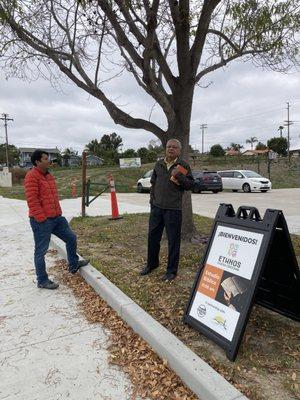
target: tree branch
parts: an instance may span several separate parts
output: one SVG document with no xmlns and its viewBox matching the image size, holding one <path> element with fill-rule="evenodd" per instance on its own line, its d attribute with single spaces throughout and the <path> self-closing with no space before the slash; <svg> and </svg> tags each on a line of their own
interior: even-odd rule
<svg viewBox="0 0 300 400">
<path fill-rule="evenodd" d="M 102 50 L 102 46 L 104 38 L 104 36 L 106 28 L 106 17 L 104 17 L 102 29 L 99 46 L 98 51 L 97 64 L 96 66 L 94 83 L 97 87 L 98 85 L 98 77 L 100 65 L 101 59 Z"/>
<path fill-rule="evenodd" d="M 206 68 L 198 73 L 195 79 L 196 83 L 198 83 L 201 78 L 209 73 L 214 71 L 220 68 L 225 66 L 232 61 L 242 57 L 246 55 L 251 55 L 249 54 L 256 55 L 261 54 L 266 52 L 266 49 L 263 49 L 259 50 L 250 50 L 242 52 L 238 52 L 240 53 L 227 58 L 228 59 L 223 59 L 220 62 Z"/>
<path fill-rule="evenodd" d="M 120 45 L 124 47 L 137 66 L 142 70 L 143 66 L 143 59 L 139 55 L 121 27 L 117 19 L 115 12 L 112 10 L 111 6 L 107 0 L 98 0 L 98 4 L 99 6 L 105 14 L 112 25 L 116 33 Z"/>
<path fill-rule="evenodd" d="M 238 46 L 235 45 L 223 32 L 213 29 L 208 29 L 207 32 L 209 35 L 210 33 L 219 36 L 221 38 L 234 49 L 236 53 L 239 53 L 241 51 Z"/>
<path fill-rule="evenodd" d="M 58 53 L 44 44 L 37 38 L 34 35 L 30 34 L 22 27 L 10 16 L 6 12 L 0 4 L 0 13 L 4 15 L 7 23 L 8 23 L 12 30 L 19 38 L 22 41 L 41 54 L 46 56 L 52 60 L 65 75 L 79 87 L 101 101 L 116 124 L 119 124 L 125 127 L 137 129 L 143 129 L 154 133 L 158 138 L 162 139 L 165 133 L 164 131 L 155 124 L 146 120 L 138 118 L 134 118 L 116 106 L 113 102 L 109 100 L 101 90 L 94 85 L 92 81 L 88 78 L 84 71 L 77 71 L 82 75 L 86 77 L 85 82 L 81 80 L 65 65 L 62 62 L 59 58 L 60 53 Z M 74 64 L 77 70 L 81 68 L 81 66 L 77 64 L 75 59 Z M 68 53 L 68 59 L 70 59 L 70 55 Z"/>
<path fill-rule="evenodd" d="M 207 33 L 210 23 L 212 14 L 214 10 L 220 2 L 222 0 L 204 0 L 202 9 L 197 28 L 195 39 L 190 51 L 191 57 L 192 68 L 192 72 L 193 76 L 196 76 L 199 64 L 202 54 Z"/>
<path fill-rule="evenodd" d="M 175 0 L 170 0 L 168 1 L 175 30 L 176 37 L 177 51 L 177 60 L 179 75 L 182 79 L 186 80 L 190 80 L 190 54 L 189 50 L 190 30 L 190 24 L 189 20 L 190 16 L 189 11 L 189 1 L 187 0 L 173 1 Z"/>
</svg>

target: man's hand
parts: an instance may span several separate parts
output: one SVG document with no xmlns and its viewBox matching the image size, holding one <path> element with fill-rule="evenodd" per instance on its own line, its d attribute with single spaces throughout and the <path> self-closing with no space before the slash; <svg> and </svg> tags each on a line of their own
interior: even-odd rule
<svg viewBox="0 0 300 400">
<path fill-rule="evenodd" d="M 228 293 L 224 292 L 224 297 L 227 302 L 230 303 L 230 302 L 232 298 L 232 293 L 230 292 Z"/>
<path fill-rule="evenodd" d="M 177 168 L 175 167 L 171 172 L 171 176 L 172 176 L 176 178 L 176 177 L 179 172 Z"/>
</svg>

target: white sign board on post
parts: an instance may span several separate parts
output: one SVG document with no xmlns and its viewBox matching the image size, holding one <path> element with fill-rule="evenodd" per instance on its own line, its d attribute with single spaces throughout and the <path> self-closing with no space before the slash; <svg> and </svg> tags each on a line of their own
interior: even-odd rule
<svg viewBox="0 0 300 400">
<path fill-rule="evenodd" d="M 124 159 L 119 159 L 120 168 L 136 168 L 141 167 L 141 158 L 122 158 Z"/>
<path fill-rule="evenodd" d="M 9 172 L 9 168 L 4 166 L 3 171 L 0 171 L 0 187 L 12 187 L 12 173 Z"/>
</svg>

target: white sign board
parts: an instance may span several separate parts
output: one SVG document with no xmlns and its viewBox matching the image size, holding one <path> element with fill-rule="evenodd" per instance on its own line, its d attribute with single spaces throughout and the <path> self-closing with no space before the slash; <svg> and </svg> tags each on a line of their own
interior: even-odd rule
<svg viewBox="0 0 300 400">
<path fill-rule="evenodd" d="M 4 166 L 3 171 L 0 171 L 0 187 L 12 187 L 12 173 L 10 173 L 8 168 Z"/>
<path fill-rule="evenodd" d="M 193 302 L 190 309 L 189 315 L 228 340 L 232 340 L 241 312 L 246 308 L 251 280 L 263 239 L 264 234 L 218 225 L 213 240 L 201 277 L 198 284 Z"/>
<path fill-rule="evenodd" d="M 136 168 L 141 166 L 141 158 L 122 158 L 124 159 L 119 159 L 120 167 L 121 168 Z"/>
</svg>

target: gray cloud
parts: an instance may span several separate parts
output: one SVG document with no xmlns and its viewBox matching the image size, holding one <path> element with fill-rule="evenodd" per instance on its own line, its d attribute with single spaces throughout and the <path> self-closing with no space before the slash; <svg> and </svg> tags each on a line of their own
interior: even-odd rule
<svg viewBox="0 0 300 400">
<path fill-rule="evenodd" d="M 245 140 L 251 136 L 255 136 L 265 143 L 269 137 L 277 135 L 277 128 L 287 119 L 286 106 L 288 100 L 291 105 L 290 117 L 294 121 L 300 121 L 300 72 L 287 75 L 257 69 L 249 64 L 236 63 L 224 70 L 213 73 L 203 84 L 214 81 L 208 88 L 197 88 L 195 95 L 191 127 L 191 145 L 201 148 L 200 124 L 205 123 L 209 126 L 205 133 L 205 149 L 216 143 L 226 146 L 233 141 L 245 145 Z M 148 132 L 128 129 L 115 125 L 100 102 L 73 85 L 63 83 L 60 91 L 56 91 L 49 82 L 41 79 L 31 83 L 13 79 L 6 81 L 0 74 L 0 113 L 6 112 L 15 120 L 9 124 L 9 141 L 19 146 L 72 147 L 80 152 L 86 143 L 95 138 L 100 138 L 103 134 L 115 131 L 123 138 L 124 148 L 146 146 L 154 136 Z M 148 119 L 153 102 L 127 75 L 114 79 L 105 85 L 111 99 L 115 100 L 123 109 L 134 116 Z M 295 122 L 291 129 L 291 148 L 300 147 L 300 122 Z M 163 128 L 166 120 L 156 105 L 150 117 Z M 0 143 L 4 133 L 3 125 L 0 124 Z"/>
</svg>

